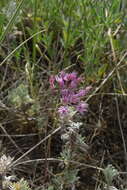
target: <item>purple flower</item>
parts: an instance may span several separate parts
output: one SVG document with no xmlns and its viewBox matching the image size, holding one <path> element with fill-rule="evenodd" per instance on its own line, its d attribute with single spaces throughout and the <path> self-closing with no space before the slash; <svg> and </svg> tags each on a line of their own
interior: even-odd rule
<svg viewBox="0 0 127 190">
<path fill-rule="evenodd" d="M 90 89 L 93 87 L 89 86 L 84 89 L 79 90 L 79 92 L 75 95 L 78 97 L 82 97 L 86 95 L 90 90 Z"/>
<path fill-rule="evenodd" d="M 61 95 L 64 96 L 68 96 L 70 93 L 69 89 L 62 89 L 61 91 Z"/>
<path fill-rule="evenodd" d="M 73 104 L 71 103 L 75 104 L 79 102 L 80 100 L 80 98 L 76 96 L 75 97 L 75 92 L 69 89 L 70 90 L 66 89 L 63 89 L 61 92 L 61 96 L 62 96 L 61 98 L 61 102 L 65 104 Z"/>
<path fill-rule="evenodd" d="M 64 81 L 61 77 L 57 76 L 55 78 L 58 83 L 61 89 L 62 88 L 64 87 Z"/>
<path fill-rule="evenodd" d="M 73 110 L 78 112 L 82 114 L 87 111 L 88 107 L 88 104 L 82 101 L 81 102 L 81 98 L 85 96 L 90 90 L 93 87 L 89 86 L 84 89 L 79 90 L 78 87 L 79 84 L 82 80 L 82 78 L 77 76 L 77 73 L 75 72 L 70 73 L 66 73 L 63 71 L 61 71 L 58 75 L 54 76 L 51 76 L 49 80 L 50 85 L 51 89 L 53 89 L 55 88 L 55 84 L 54 83 L 56 82 L 58 89 L 57 93 L 58 91 L 60 94 L 60 98 L 62 106 L 59 107 L 58 110 L 59 115 L 62 117 L 68 116 L 70 113 L 70 109 L 68 108 L 72 108 Z"/>
<path fill-rule="evenodd" d="M 60 106 L 58 110 L 58 114 L 59 113 L 61 117 L 64 117 L 68 115 L 69 111 L 68 106 Z"/>
<path fill-rule="evenodd" d="M 60 77 L 64 79 L 64 78 L 66 74 L 64 71 L 61 71 L 60 73 Z"/>
<path fill-rule="evenodd" d="M 84 102 L 80 102 L 76 107 L 76 109 L 79 113 L 84 114 L 82 113 L 87 112 L 88 108 L 88 104 Z"/>
<path fill-rule="evenodd" d="M 61 102 L 65 104 L 68 104 L 69 102 L 70 94 L 71 92 L 67 89 L 62 89 L 61 92 Z"/>
<path fill-rule="evenodd" d="M 65 104 L 69 104 L 70 101 L 68 96 L 64 96 L 61 98 L 61 102 Z"/>
<path fill-rule="evenodd" d="M 89 94 L 90 89 L 91 91 L 92 86 L 87 86 L 85 89 L 86 93 L 85 96 L 88 92 Z"/>
<path fill-rule="evenodd" d="M 82 97 L 86 95 L 86 90 L 85 89 L 83 90 L 84 89 L 80 90 L 79 91 L 76 95 L 78 97 Z"/>
<path fill-rule="evenodd" d="M 77 73 L 75 72 L 70 73 L 68 74 L 69 73 L 65 74 L 64 79 L 66 81 L 76 80 L 77 78 Z"/>
<path fill-rule="evenodd" d="M 70 79 L 73 80 L 77 79 L 77 73 L 76 72 L 72 72 L 71 74 L 70 72 Z"/>
<path fill-rule="evenodd" d="M 71 96 L 70 99 L 70 103 L 76 104 L 77 103 L 80 101 L 80 98 L 75 96 L 75 94 Z"/>
<path fill-rule="evenodd" d="M 72 82 L 71 80 L 69 87 L 73 89 L 77 88 L 78 83 L 77 80 L 73 80 Z"/>
<path fill-rule="evenodd" d="M 75 76 L 70 82 L 69 87 L 75 89 L 76 89 L 78 85 L 81 81 L 82 79 L 79 77 L 76 78 Z"/>
</svg>

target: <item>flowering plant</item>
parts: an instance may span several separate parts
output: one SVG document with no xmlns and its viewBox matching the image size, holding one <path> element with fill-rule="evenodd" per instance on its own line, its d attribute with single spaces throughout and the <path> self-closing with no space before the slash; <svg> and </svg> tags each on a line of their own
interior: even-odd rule
<svg viewBox="0 0 127 190">
<path fill-rule="evenodd" d="M 62 149 L 61 158 L 64 162 L 65 165 L 62 174 L 55 178 L 55 181 L 58 181 L 57 188 L 58 189 L 60 185 L 69 187 L 69 189 L 75 189 L 75 185 L 77 182 L 79 177 L 78 176 L 78 169 L 76 168 L 72 169 L 72 165 L 71 161 L 77 159 L 75 160 L 80 160 L 80 156 L 83 152 L 83 158 L 84 156 L 84 152 L 87 156 L 89 148 L 89 147 L 84 141 L 84 137 L 83 137 L 79 134 L 79 130 L 82 123 L 73 121 L 73 117 L 77 112 L 81 114 L 82 114 L 87 111 L 88 107 L 88 105 L 84 100 L 83 102 L 83 97 L 90 91 L 91 87 L 92 86 L 88 86 L 85 88 L 80 88 L 79 84 L 84 80 L 80 76 L 79 78 L 76 72 L 68 73 L 67 73 L 63 71 L 58 74 L 59 75 L 51 76 L 49 80 L 50 86 L 50 87 L 54 93 L 58 94 L 60 98 L 60 106 L 58 107 L 58 111 L 60 119 L 61 133 L 61 141 L 62 139 L 64 145 Z"/>
<path fill-rule="evenodd" d="M 91 87 L 92 86 L 87 86 L 87 87 L 83 89 L 79 89 L 78 86 L 82 80 L 82 78 L 77 76 L 77 73 L 75 72 L 70 73 L 66 73 L 63 71 L 61 71 L 60 74 L 59 74 L 55 76 L 51 76 L 49 80 L 50 86 L 50 87 L 52 90 L 56 89 L 56 87 L 57 85 L 59 90 L 61 103 L 62 105 L 58 108 L 58 112 L 61 118 L 64 118 L 68 116 L 72 113 L 72 110 L 74 113 L 78 112 L 82 114 L 87 111 L 88 107 L 88 104 L 84 101 L 82 101 L 82 98 L 90 91 Z"/>
</svg>

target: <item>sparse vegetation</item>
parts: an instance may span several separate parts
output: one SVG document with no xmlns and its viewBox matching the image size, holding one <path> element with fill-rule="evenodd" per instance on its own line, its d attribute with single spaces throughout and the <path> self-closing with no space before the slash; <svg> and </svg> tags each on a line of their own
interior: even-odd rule
<svg viewBox="0 0 127 190">
<path fill-rule="evenodd" d="M 127 5 L 126 0 L 27 0 L 0 0 L 0 11 L 0 189 L 23 190 L 104 190 L 126 190 L 127 169 L 126 126 L 127 121 L 126 117 L 127 75 L 126 69 L 127 53 L 126 48 L 127 26 L 126 22 L 127 16 Z"/>
</svg>

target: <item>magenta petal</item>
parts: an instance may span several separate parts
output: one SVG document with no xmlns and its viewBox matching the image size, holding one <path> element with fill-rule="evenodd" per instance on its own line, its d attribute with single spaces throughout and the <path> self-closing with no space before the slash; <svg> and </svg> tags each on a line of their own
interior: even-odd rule
<svg viewBox="0 0 127 190">
<path fill-rule="evenodd" d="M 92 86 L 87 86 L 85 89 L 86 93 L 87 93 L 91 90 Z"/>
<path fill-rule="evenodd" d="M 66 74 L 64 71 L 62 71 L 60 72 L 60 76 L 63 80 Z"/>
<path fill-rule="evenodd" d="M 88 104 L 84 102 L 80 102 L 76 107 L 77 111 L 82 114 L 87 111 L 88 107 Z"/>
<path fill-rule="evenodd" d="M 73 80 L 77 79 L 77 73 L 76 72 L 72 72 L 71 74 L 70 72 L 70 79 Z"/>
<path fill-rule="evenodd" d="M 62 78 L 57 76 L 55 78 L 61 88 L 64 87 L 64 82 Z"/>
<path fill-rule="evenodd" d="M 71 82 L 69 86 L 69 87 L 75 89 L 73 88 L 77 88 L 77 82 L 78 81 L 75 80 L 71 81 Z"/>
<path fill-rule="evenodd" d="M 50 88 L 53 89 L 55 88 L 54 81 L 55 83 L 55 76 L 51 75 L 53 76 L 50 76 L 49 80 Z"/>
<path fill-rule="evenodd" d="M 68 106 L 61 106 L 60 108 L 59 106 L 58 113 L 61 115 L 59 116 L 63 116 L 62 117 L 67 115 L 69 112 Z"/>
</svg>

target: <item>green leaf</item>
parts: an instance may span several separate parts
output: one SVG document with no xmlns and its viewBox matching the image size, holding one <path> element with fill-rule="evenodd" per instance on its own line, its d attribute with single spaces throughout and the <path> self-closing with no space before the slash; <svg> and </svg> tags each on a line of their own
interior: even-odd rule
<svg viewBox="0 0 127 190">
<path fill-rule="evenodd" d="M 109 64 L 104 64 L 99 68 L 98 72 L 98 76 L 101 78 L 105 73 L 107 69 L 108 65 Z"/>
</svg>

